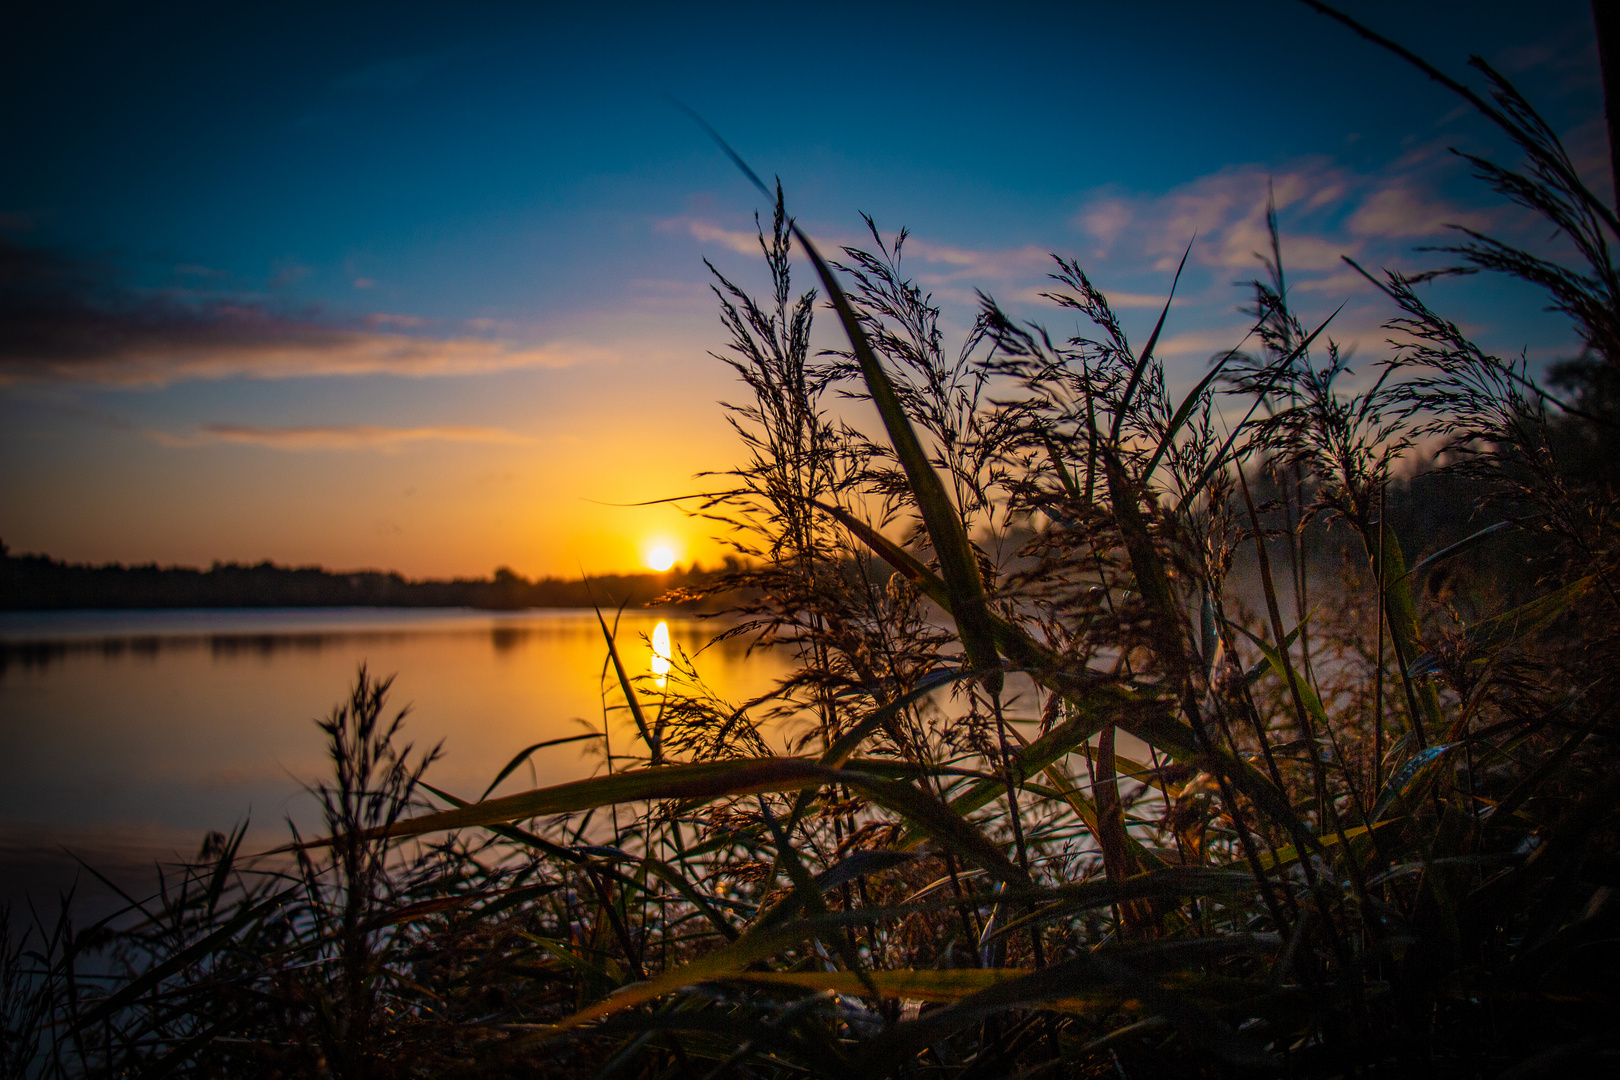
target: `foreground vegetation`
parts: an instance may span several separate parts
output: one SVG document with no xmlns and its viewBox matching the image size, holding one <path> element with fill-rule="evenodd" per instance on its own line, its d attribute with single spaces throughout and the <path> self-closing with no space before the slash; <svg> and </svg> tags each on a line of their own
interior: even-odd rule
<svg viewBox="0 0 1620 1080">
<path fill-rule="evenodd" d="M 987 303 L 964 341 L 947 347 L 936 308 L 903 274 L 904 233 L 826 263 L 788 218 L 779 192 L 761 241 L 773 288 L 761 301 L 716 275 L 731 361 L 752 395 L 732 416 L 749 458 L 700 509 L 731 526 L 747 566 L 706 588 L 737 600 L 738 630 L 800 657 L 800 673 L 767 700 L 731 704 L 708 693 L 684 657 L 662 692 L 628 678 L 606 633 L 617 704 L 639 735 L 598 777 L 516 795 L 468 800 L 437 790 L 369 674 L 325 723 L 334 776 L 317 788 L 326 830 L 255 862 L 224 836 L 117 928 L 60 921 L 3 959 L 12 1075 L 797 1077 L 1551 1075 L 1613 1063 L 1620 778 L 1614 766 L 1620 619 L 1612 473 L 1564 467 L 1576 449 L 1612 445 L 1620 304 L 1607 245 L 1620 237 L 1614 213 L 1582 185 L 1553 135 L 1508 85 L 1481 64 L 1493 97 L 1472 99 L 1527 155 L 1523 173 L 1474 163 L 1496 190 L 1546 216 L 1587 262 L 1570 270 L 1477 236 L 1453 252 L 1463 269 L 1505 270 L 1546 286 L 1587 343 L 1566 402 L 1472 344 L 1397 273 L 1375 278 L 1391 302 L 1392 352 L 1354 383 L 1326 322 L 1308 323 L 1289 306 L 1279 241 L 1253 291 L 1251 349 L 1220 355 L 1195 389 L 1173 398 L 1153 349 L 1166 319 L 1137 347 L 1078 265 L 1058 259 L 1050 299 L 1095 324 L 1095 336 L 1058 342 Z M 1392 474 L 1415 446 L 1441 444 L 1441 462 L 1480 502 L 1480 526 L 1461 542 L 1410 560 L 1387 514 Z M 849 348 L 820 357 L 810 347 L 817 293 L 794 294 L 788 251 L 795 245 L 812 265 Z M 879 440 L 830 419 L 835 393 L 869 398 L 884 424 Z M 1535 558 L 1478 560 L 1517 535 Z M 1487 580 L 1479 566 L 1513 566 L 1516 580 Z M 791 756 L 769 749 L 780 730 L 796 733 Z"/>
</svg>

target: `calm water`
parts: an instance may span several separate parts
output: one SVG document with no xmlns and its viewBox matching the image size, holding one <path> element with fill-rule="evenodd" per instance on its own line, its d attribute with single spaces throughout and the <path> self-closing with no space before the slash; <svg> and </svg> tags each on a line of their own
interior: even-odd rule
<svg viewBox="0 0 1620 1080">
<path fill-rule="evenodd" d="M 194 852 L 205 833 L 251 817 L 250 845 L 279 843 L 288 815 L 304 826 L 318 820 L 301 785 L 325 775 L 325 746 L 314 722 L 344 697 L 361 662 L 380 675 L 396 674 L 391 703 L 411 707 L 404 734 L 420 748 L 443 740 L 443 755 L 428 774 L 435 786 L 465 797 L 477 796 L 517 751 L 538 741 L 602 729 L 604 642 L 593 611 L 500 613 L 382 609 L 0 613 L 0 864 L 13 880 L 56 881 L 74 865 L 64 847 L 101 866 Z M 630 674 L 652 675 L 663 640 L 695 653 L 719 630 L 713 622 L 626 612 L 617 639 Z M 765 691 L 787 672 L 783 660 L 729 643 L 708 649 L 695 660 L 701 676 L 721 697 L 738 702 Z M 587 776 L 601 766 L 597 740 L 542 750 L 502 785 L 502 792 Z M 608 728 L 616 752 L 628 747 L 633 727 L 620 709 Z"/>
</svg>

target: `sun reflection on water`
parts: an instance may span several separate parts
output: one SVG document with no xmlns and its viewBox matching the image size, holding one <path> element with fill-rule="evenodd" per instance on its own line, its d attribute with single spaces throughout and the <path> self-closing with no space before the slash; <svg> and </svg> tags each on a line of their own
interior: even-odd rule
<svg viewBox="0 0 1620 1080">
<path fill-rule="evenodd" d="M 651 669 L 656 678 L 657 687 L 665 688 L 671 665 L 671 645 L 669 628 L 667 622 L 661 620 L 655 626 L 651 640 L 652 648 Z"/>
<path fill-rule="evenodd" d="M 118 852 L 114 866 L 151 865 L 134 852 L 192 850 L 206 830 L 226 830 L 255 812 L 244 850 L 263 850 L 285 841 L 284 815 L 307 832 L 322 827 L 319 806 L 303 786 L 330 776 L 324 736 L 312 721 L 345 700 L 358 666 L 397 677 L 389 703 L 410 709 L 403 741 L 447 749 L 425 779 L 444 790 L 477 794 L 526 746 L 553 741 L 505 779 L 496 796 L 579 780 L 601 771 L 600 741 L 559 741 L 607 723 L 614 752 L 645 753 L 615 675 L 603 672 L 607 649 L 595 609 L 494 613 L 423 609 L 248 609 L 85 612 L 0 612 L 0 797 L 0 899 L 16 895 L 14 864 L 58 866 L 57 838 L 73 838 L 73 850 Z M 764 695 L 791 673 L 789 658 L 733 638 L 704 649 L 718 629 L 714 621 L 630 609 L 620 617 L 617 637 L 629 675 L 668 680 L 656 695 L 681 692 L 673 661 L 675 644 L 696 657 L 705 684 L 723 701 L 741 703 Z M 34 896 L 55 900 L 58 878 L 54 877 Z M 63 862 L 62 889 L 70 889 L 76 864 Z"/>
</svg>

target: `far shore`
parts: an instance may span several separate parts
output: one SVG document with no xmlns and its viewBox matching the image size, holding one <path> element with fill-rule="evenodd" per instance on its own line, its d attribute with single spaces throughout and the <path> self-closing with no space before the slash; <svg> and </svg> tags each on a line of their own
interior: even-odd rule
<svg viewBox="0 0 1620 1080">
<path fill-rule="evenodd" d="M 589 578 L 529 578 L 503 567 L 487 578 L 413 581 L 396 572 L 369 570 L 338 572 L 319 567 L 288 567 L 265 561 L 257 564 L 215 563 L 211 568 L 70 564 L 41 554 L 13 555 L 0 544 L 0 611 L 260 608 L 461 608 L 496 611 L 632 606 L 677 603 L 723 572 L 706 570 L 696 564 L 664 571 L 606 575 Z"/>
</svg>

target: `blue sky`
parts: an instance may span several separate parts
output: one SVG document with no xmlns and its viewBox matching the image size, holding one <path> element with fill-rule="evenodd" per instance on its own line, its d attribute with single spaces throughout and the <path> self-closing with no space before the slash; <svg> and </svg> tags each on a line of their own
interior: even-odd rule
<svg viewBox="0 0 1620 1080">
<path fill-rule="evenodd" d="M 1433 265 L 1413 250 L 1456 221 L 1524 238 L 1526 223 L 1481 192 L 1448 146 L 1512 157 L 1456 99 L 1414 71 L 1292 0 L 1133 5 L 421 5 L 40 5 L 15 17 L 0 50 L 0 232 L 11 294 L 48 298 L 55 323 L 0 322 L 0 469 L 0 534 L 11 547 L 76 559 L 202 564 L 224 558 L 396 568 L 414 575 L 484 574 L 501 563 L 531 574 L 627 568 L 658 538 L 677 544 L 685 558 L 713 558 L 705 527 L 670 509 L 615 510 L 598 504 L 674 495 L 737 457 L 714 400 L 732 394 L 702 258 L 757 283 L 749 236 L 759 198 L 669 98 L 706 115 L 762 173 L 780 175 L 798 219 L 829 246 L 860 240 L 860 211 L 913 233 L 907 262 L 960 326 L 978 288 L 1063 333 L 1075 328 L 1036 299 L 1049 251 L 1077 257 L 1145 334 L 1185 244 L 1197 237 L 1166 345 L 1173 378 L 1192 380 L 1210 353 L 1241 336 L 1234 281 L 1250 276 L 1268 181 L 1276 191 L 1300 309 L 1321 316 L 1348 300 L 1336 332 L 1371 353 L 1386 312 L 1338 259 L 1343 252 L 1375 266 Z M 1585 3 L 1345 3 L 1345 10 L 1457 74 L 1477 51 L 1518 81 L 1562 133 L 1598 190 L 1608 190 L 1595 50 Z M 1491 348 L 1543 361 L 1569 350 L 1562 328 L 1524 291 L 1478 282 L 1436 288 L 1436 300 Z"/>
</svg>

